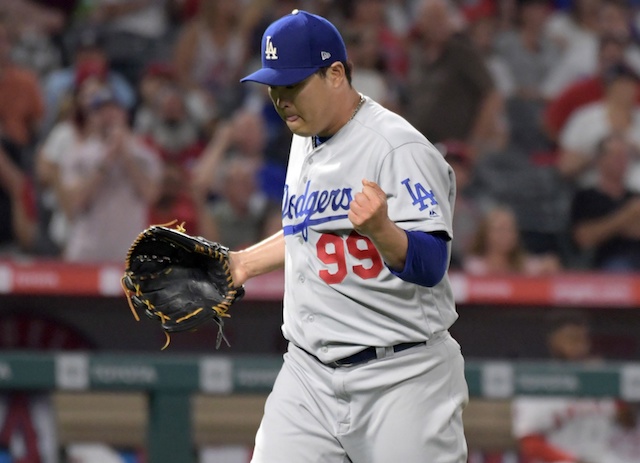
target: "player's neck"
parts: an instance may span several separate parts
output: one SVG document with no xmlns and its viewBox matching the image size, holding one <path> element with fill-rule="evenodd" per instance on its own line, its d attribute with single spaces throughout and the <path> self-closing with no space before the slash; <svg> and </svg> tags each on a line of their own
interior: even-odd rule
<svg viewBox="0 0 640 463">
<path fill-rule="evenodd" d="M 354 89 L 351 88 L 346 97 L 338 100 L 335 121 L 337 121 L 325 130 L 317 134 L 318 137 L 325 138 L 329 138 L 335 134 L 353 119 L 359 111 L 364 103 L 365 99 L 361 94 Z"/>
</svg>

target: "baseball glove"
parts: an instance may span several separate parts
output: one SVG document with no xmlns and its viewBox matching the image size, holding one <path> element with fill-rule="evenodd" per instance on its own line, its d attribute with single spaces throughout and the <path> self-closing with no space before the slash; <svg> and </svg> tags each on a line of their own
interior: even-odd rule
<svg viewBox="0 0 640 463">
<path fill-rule="evenodd" d="M 125 273 L 122 279 L 122 286 L 135 319 L 139 321 L 138 311 L 143 310 L 150 319 L 160 322 L 167 338 L 163 350 L 169 345 L 170 339 L 169 333 L 195 329 L 212 319 L 218 326 L 217 349 L 223 340 L 228 344 L 223 332 L 223 318 L 230 316 L 226 313 L 233 303 L 241 299 L 244 294 L 244 287 L 234 287 L 229 265 L 228 248 L 200 237 L 188 235 L 182 224 L 174 228 L 169 228 L 174 222 L 165 226 L 152 226 L 139 234 L 127 253 Z"/>
</svg>

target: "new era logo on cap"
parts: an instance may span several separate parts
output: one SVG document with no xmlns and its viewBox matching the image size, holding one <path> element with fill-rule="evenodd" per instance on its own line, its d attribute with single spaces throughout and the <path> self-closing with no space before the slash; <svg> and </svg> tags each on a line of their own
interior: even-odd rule
<svg viewBox="0 0 640 463">
<path fill-rule="evenodd" d="M 293 85 L 302 81 L 321 68 L 328 66 L 337 61 L 347 62 L 346 48 L 343 39 L 334 25 L 324 18 L 301 10 L 294 10 L 292 13 L 272 23 L 263 34 L 262 43 L 262 68 L 240 80 L 243 82 L 252 81 L 272 86 L 284 86 Z"/>
</svg>

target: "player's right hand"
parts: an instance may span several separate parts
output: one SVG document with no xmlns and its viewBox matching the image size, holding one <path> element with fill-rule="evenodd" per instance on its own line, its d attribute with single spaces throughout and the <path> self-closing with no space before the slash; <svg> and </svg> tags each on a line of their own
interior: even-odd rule
<svg viewBox="0 0 640 463">
<path fill-rule="evenodd" d="M 354 198 L 350 205 L 348 217 L 357 232 L 363 235 L 371 237 L 378 230 L 382 229 L 385 223 L 389 221 L 387 210 L 387 202 L 386 193 L 374 182 L 364 179 L 362 181 L 363 188 L 361 192 L 356 193 Z"/>
<path fill-rule="evenodd" d="M 386 193 L 374 182 L 365 179 L 362 180 L 363 188 L 361 192 L 357 193 L 351 203 L 348 218 L 352 223 L 356 232 L 370 239 L 386 264 L 395 271 L 404 268 L 408 245 L 408 239 L 405 231 L 399 228 L 388 216 L 387 197 Z"/>
</svg>

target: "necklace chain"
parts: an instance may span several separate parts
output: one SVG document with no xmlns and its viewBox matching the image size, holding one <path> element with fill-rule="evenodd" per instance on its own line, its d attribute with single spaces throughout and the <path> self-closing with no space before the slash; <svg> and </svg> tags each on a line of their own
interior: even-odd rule
<svg viewBox="0 0 640 463">
<path fill-rule="evenodd" d="M 347 123 L 354 119 L 354 118 L 358 112 L 361 108 L 365 101 L 364 95 L 360 94 L 359 95 L 359 101 L 354 111 L 351 116 L 347 122 Z M 312 142 L 314 149 L 317 148 L 318 144 L 315 135 L 313 138 L 312 136 Z"/>
<path fill-rule="evenodd" d="M 362 94 L 358 95 L 360 96 L 359 101 L 353 113 L 349 119 L 348 122 L 350 122 L 356 115 L 362 106 L 365 101 L 365 99 L 363 95 Z"/>
</svg>

